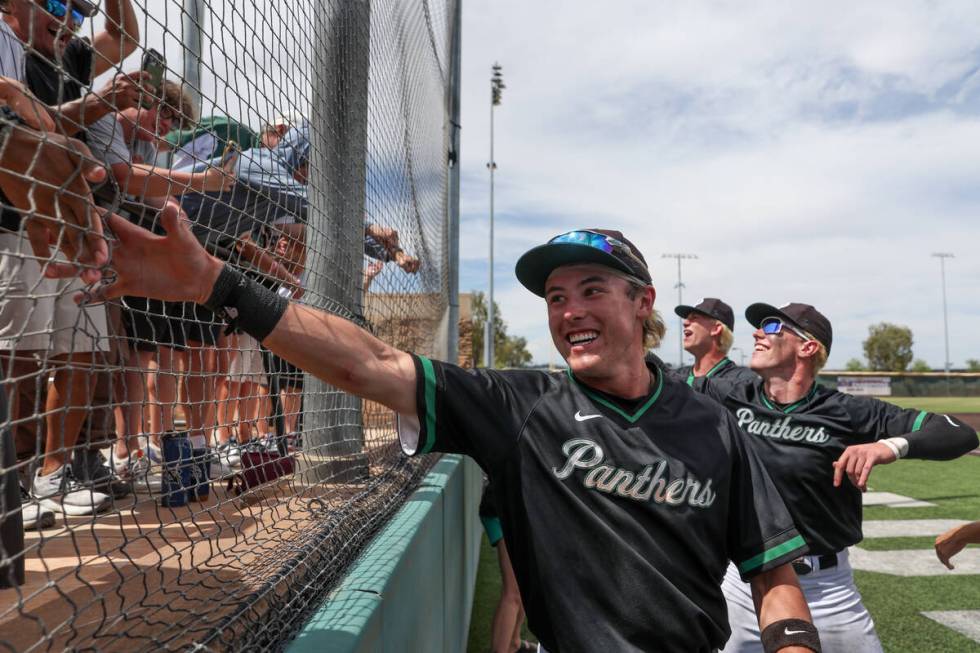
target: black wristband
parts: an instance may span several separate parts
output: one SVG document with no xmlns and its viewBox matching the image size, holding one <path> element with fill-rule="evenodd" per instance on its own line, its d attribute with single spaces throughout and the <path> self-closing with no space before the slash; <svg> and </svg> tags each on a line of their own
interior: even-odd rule
<svg viewBox="0 0 980 653">
<path fill-rule="evenodd" d="M 288 300 L 250 279 L 225 263 L 210 296 L 203 305 L 221 317 L 229 326 L 226 334 L 237 328 L 262 342 L 274 328 L 281 318 L 289 304 Z"/>
<path fill-rule="evenodd" d="M 784 619 L 772 623 L 762 631 L 761 638 L 765 653 L 774 653 L 786 647 L 795 646 L 807 648 L 816 653 L 822 653 L 817 629 L 812 623 L 799 619 Z"/>
</svg>

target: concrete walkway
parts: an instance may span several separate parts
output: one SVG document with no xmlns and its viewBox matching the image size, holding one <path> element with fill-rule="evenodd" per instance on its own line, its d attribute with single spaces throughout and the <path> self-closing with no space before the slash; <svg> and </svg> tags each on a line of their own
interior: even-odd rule
<svg viewBox="0 0 980 653">
<path fill-rule="evenodd" d="M 932 620 L 956 631 L 980 643 L 980 610 L 964 610 L 960 611 L 930 611 L 922 612 L 921 614 Z"/>
<path fill-rule="evenodd" d="M 873 492 L 869 491 L 862 495 L 864 506 L 876 506 L 883 505 L 894 508 L 931 507 L 937 505 L 935 504 L 888 492 Z"/>
</svg>

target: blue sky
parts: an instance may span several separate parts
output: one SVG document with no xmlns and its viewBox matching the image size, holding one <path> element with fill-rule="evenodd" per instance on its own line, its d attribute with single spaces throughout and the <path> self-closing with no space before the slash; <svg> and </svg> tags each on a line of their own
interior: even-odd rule
<svg viewBox="0 0 980 653">
<path fill-rule="evenodd" d="M 980 4 L 970 2 L 831 2 L 827 3 L 641 2 L 588 3 L 499 1 L 464 4 L 461 289 L 484 290 L 487 285 L 489 86 L 490 64 L 499 60 L 508 86 L 496 115 L 496 296 L 511 332 L 526 337 L 537 362 L 557 359 L 547 331 L 543 303 L 517 284 L 512 269 L 521 252 L 564 230 L 586 226 L 618 227 L 637 243 L 651 264 L 660 308 L 670 319 L 663 357 L 677 361 L 676 262 L 660 259 L 664 252 L 692 252 L 700 258 L 684 262 L 685 302 L 704 296 L 722 296 L 740 314 L 751 301 L 812 303 L 829 316 L 836 329 L 831 368 L 859 356 L 869 324 L 887 320 L 913 329 L 916 356 L 939 368 L 944 360 L 940 270 L 932 252 L 951 252 L 957 257 L 947 262 L 951 361 L 956 365 L 980 356 L 980 185 L 980 50 L 975 37 Z M 751 351 L 750 327 L 741 318 L 736 325 L 736 346 Z"/>
</svg>

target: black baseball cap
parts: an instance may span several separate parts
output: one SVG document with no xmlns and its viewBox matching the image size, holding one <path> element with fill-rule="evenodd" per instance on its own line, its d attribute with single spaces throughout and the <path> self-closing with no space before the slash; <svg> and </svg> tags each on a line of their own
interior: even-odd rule
<svg viewBox="0 0 980 653">
<path fill-rule="evenodd" d="M 728 304 L 717 298 L 702 298 L 698 304 L 694 306 L 682 305 L 677 306 L 674 310 L 677 315 L 682 318 L 687 318 L 690 313 L 695 312 L 700 313 L 717 320 L 721 322 L 730 330 L 734 330 L 734 314 L 732 309 Z"/>
<path fill-rule="evenodd" d="M 527 289 L 539 296 L 544 296 L 546 280 L 556 268 L 568 265 L 592 263 L 608 266 L 636 278 L 645 284 L 652 285 L 652 279 L 643 255 L 620 231 L 593 228 L 572 231 L 556 236 L 543 245 L 535 247 L 524 254 L 517 262 L 515 271 L 518 279 Z"/>
<path fill-rule="evenodd" d="M 745 316 L 752 326 L 759 328 L 762 321 L 768 317 L 779 317 L 787 321 L 799 329 L 808 333 L 825 346 L 829 354 L 832 342 L 832 329 L 830 321 L 814 307 L 811 305 L 799 303 L 789 303 L 777 308 L 765 303 L 756 303 L 751 305 L 746 309 Z"/>
</svg>

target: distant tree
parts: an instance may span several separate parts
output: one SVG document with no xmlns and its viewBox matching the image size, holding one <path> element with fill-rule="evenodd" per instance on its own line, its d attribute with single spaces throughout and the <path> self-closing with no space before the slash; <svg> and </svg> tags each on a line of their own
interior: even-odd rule
<svg viewBox="0 0 980 653">
<path fill-rule="evenodd" d="M 856 358 L 852 358 L 846 362 L 845 369 L 848 371 L 862 371 L 866 370 L 866 366 L 864 364 L 860 359 Z"/>
<path fill-rule="evenodd" d="M 513 367 L 525 367 L 531 362 L 532 356 L 526 347 L 528 343 L 524 337 L 511 336 L 507 335 L 507 326 L 502 317 L 498 304 L 494 301 L 494 355 L 496 367 L 500 368 Z M 487 307 L 484 292 L 472 292 L 473 351 L 475 365 L 479 367 L 484 365 L 484 357 L 485 327 L 487 319 Z"/>
<path fill-rule="evenodd" d="M 869 335 L 863 344 L 864 352 L 869 364 L 869 369 L 876 371 L 906 371 L 913 357 L 912 349 L 913 339 L 911 330 L 907 327 L 883 322 L 869 327 Z"/>
<path fill-rule="evenodd" d="M 975 372 L 980 371 L 980 359 L 967 359 L 966 364 L 968 371 Z"/>
<path fill-rule="evenodd" d="M 912 372 L 928 372 L 932 371 L 931 366 L 925 361 L 921 359 L 916 359 L 912 362 L 911 369 Z"/>
</svg>

